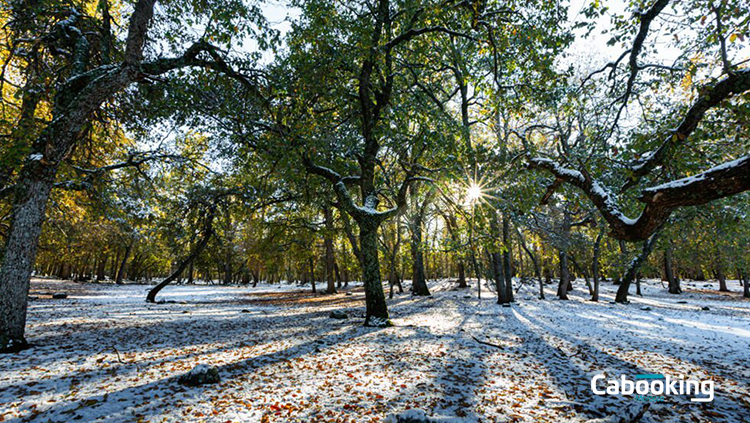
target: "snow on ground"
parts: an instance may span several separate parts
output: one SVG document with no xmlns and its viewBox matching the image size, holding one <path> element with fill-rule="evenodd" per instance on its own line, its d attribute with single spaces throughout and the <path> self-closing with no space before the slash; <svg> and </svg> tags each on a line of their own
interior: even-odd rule
<svg viewBox="0 0 750 423">
<path fill-rule="evenodd" d="M 659 281 L 645 282 L 643 298 L 633 296 L 630 305 L 611 304 L 615 286 L 603 282 L 601 302 L 591 303 L 580 280 L 568 301 L 536 299 L 534 286 L 523 286 L 513 307 L 498 307 L 486 287 L 480 302 L 475 290 L 454 290 L 450 281 L 431 282 L 432 297 L 413 297 L 404 293 L 389 301 L 395 328 L 363 328 L 364 296 L 360 286 L 333 296 L 312 295 L 307 288 L 285 285 L 251 287 L 171 286 L 162 291 L 167 304 L 145 304 L 146 285 L 119 286 L 33 280 L 29 311 L 28 339 L 37 346 L 18 354 L 0 356 L 0 421 L 213 422 L 343 422 L 396 421 L 395 415 L 426 416 L 442 422 L 546 421 L 550 422 L 613 421 L 640 410 L 645 403 L 625 396 L 594 396 L 590 389 L 590 377 L 601 372 L 612 378 L 643 373 L 683 374 L 692 379 L 711 378 L 717 386 L 713 403 L 695 403 L 685 397 L 669 396 L 665 402 L 653 404 L 641 420 L 647 422 L 707 421 L 750 422 L 750 301 L 741 299 L 737 281 L 729 281 L 732 294 L 716 293 L 716 284 L 699 282 L 683 283 L 683 295 L 669 295 Z M 178 385 L 177 378 L 200 363 L 219 367 L 222 382 L 193 388 Z M 352 317 L 346 321 L 328 318 L 330 310 L 345 309 Z M 52 300 L 49 293 L 68 292 L 68 299 Z M 547 287 L 547 298 L 554 298 L 554 286 Z"/>
</svg>

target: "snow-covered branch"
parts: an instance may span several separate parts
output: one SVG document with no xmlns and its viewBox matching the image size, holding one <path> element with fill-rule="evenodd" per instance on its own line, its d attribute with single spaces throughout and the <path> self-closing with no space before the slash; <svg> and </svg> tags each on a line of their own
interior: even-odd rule
<svg viewBox="0 0 750 423">
<path fill-rule="evenodd" d="M 698 126 L 707 111 L 733 95 L 745 92 L 750 90 L 750 68 L 734 72 L 713 86 L 701 90 L 701 95 L 690 107 L 679 126 L 670 132 L 659 147 L 654 151 L 646 155 L 641 159 L 632 163 L 630 167 L 632 171 L 632 177 L 622 189 L 625 190 L 632 186 L 641 178 L 663 163 L 672 149 L 682 144 Z"/>
<path fill-rule="evenodd" d="M 750 190 L 750 155 L 715 167 L 697 175 L 645 189 L 638 199 L 646 205 L 638 219 L 631 219 L 623 214 L 614 195 L 602 184 L 586 172 L 565 167 L 548 158 L 529 158 L 529 167 L 545 169 L 558 179 L 577 187 L 587 195 L 609 224 L 612 236 L 622 240 L 638 241 L 646 239 L 664 223 L 674 209 L 681 207 L 699 205 Z"/>
</svg>

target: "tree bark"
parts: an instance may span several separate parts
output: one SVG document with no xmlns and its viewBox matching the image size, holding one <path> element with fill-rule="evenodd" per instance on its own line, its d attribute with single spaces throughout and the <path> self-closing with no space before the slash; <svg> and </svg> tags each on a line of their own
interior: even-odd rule
<svg viewBox="0 0 750 423">
<path fill-rule="evenodd" d="M 57 166 L 48 167 L 38 163 L 32 163 L 23 167 L 12 211 L 12 220 L 5 246 L 5 252 L 0 270 L 0 351 L 18 351 L 28 346 L 24 336 L 30 276 L 36 257 L 38 242 L 45 214 L 46 205 L 55 177 Z"/>
<path fill-rule="evenodd" d="M 97 265 L 96 276 L 96 282 L 101 282 L 104 280 L 105 276 L 105 271 L 106 263 L 108 258 L 107 254 L 105 254 L 100 257 L 99 263 L 98 261 Z"/>
<path fill-rule="evenodd" d="M 360 225 L 360 250 L 362 258 L 362 267 L 364 279 L 364 287 L 366 295 L 366 309 L 365 326 L 391 326 L 390 322 L 380 273 L 380 268 L 378 255 L 377 224 L 368 224 L 363 221 Z"/>
<path fill-rule="evenodd" d="M 724 264 L 721 263 L 717 264 L 716 272 L 716 276 L 718 280 L 719 284 L 719 291 L 722 292 L 729 292 L 729 290 L 726 283 L 726 275 L 724 272 L 723 265 Z"/>
</svg>

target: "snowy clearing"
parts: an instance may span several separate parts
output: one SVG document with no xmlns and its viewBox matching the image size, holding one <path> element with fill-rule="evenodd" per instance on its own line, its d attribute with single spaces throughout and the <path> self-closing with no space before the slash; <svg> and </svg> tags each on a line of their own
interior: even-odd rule
<svg viewBox="0 0 750 423">
<path fill-rule="evenodd" d="M 713 283 L 686 282 L 683 295 L 669 295 L 659 281 L 644 282 L 644 298 L 633 295 L 631 305 L 612 304 L 615 286 L 604 281 L 601 302 L 591 303 L 580 279 L 569 301 L 536 300 L 533 287 L 523 286 L 513 307 L 496 306 L 493 294 L 485 289 L 482 302 L 476 299 L 476 289 L 455 291 L 450 281 L 431 282 L 432 297 L 398 296 L 389 302 L 394 328 L 363 328 L 364 295 L 360 287 L 351 287 L 352 294 L 312 295 L 307 288 L 292 286 L 227 287 L 223 286 L 173 286 L 163 290 L 165 304 L 148 304 L 144 301 L 148 285 L 119 286 L 33 280 L 27 337 L 36 347 L 14 355 L 0 355 L 0 421 L 225 422 L 396 421 L 395 415 L 427 416 L 436 421 L 467 422 L 524 421 L 575 422 L 592 420 L 613 421 L 638 412 L 645 403 L 628 396 L 595 396 L 590 389 L 591 376 L 604 372 L 608 378 L 648 373 L 659 373 L 714 380 L 717 395 L 712 403 L 693 403 L 687 397 L 671 396 L 647 409 L 641 422 L 714 421 L 750 421 L 750 302 L 741 298 L 737 281 L 728 282 L 733 293 L 718 293 Z M 219 367 L 220 383 L 190 388 L 177 383 L 177 378 L 200 363 Z M 351 318 L 343 320 L 328 318 L 331 310 L 344 309 Z M 68 293 L 68 299 L 50 299 L 50 293 Z M 550 284 L 548 298 L 555 296 Z"/>
</svg>

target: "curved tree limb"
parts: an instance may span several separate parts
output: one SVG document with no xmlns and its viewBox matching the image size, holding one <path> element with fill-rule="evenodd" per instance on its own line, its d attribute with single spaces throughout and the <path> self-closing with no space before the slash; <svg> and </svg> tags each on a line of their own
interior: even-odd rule
<svg viewBox="0 0 750 423">
<path fill-rule="evenodd" d="M 645 206 L 638 219 L 631 219 L 625 216 L 613 195 L 598 181 L 586 172 L 567 168 L 547 158 L 529 158 L 529 166 L 533 168 L 541 168 L 551 173 L 557 178 L 577 187 L 592 201 L 608 223 L 611 230 L 610 234 L 615 238 L 628 241 L 638 241 L 647 239 L 662 225 L 674 210 L 680 207 L 701 205 L 717 199 L 726 197 L 750 190 L 750 155 L 748 155 L 705 171 L 696 175 L 649 188 L 644 189 L 639 199 Z"/>
<path fill-rule="evenodd" d="M 663 163 L 673 149 L 682 144 L 697 127 L 708 110 L 716 106 L 729 97 L 750 90 L 750 68 L 734 72 L 713 86 L 702 89 L 700 97 L 691 105 L 679 126 L 670 132 L 666 138 L 658 148 L 641 159 L 634 162 L 629 166 L 632 173 L 631 178 L 622 189 L 625 190 L 631 187 L 641 178 Z"/>
</svg>

